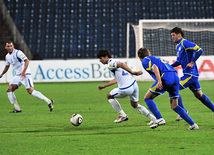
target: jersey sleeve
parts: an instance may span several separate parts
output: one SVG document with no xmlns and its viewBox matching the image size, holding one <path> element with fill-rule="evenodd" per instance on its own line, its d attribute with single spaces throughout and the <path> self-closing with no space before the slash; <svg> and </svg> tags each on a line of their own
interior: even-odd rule
<svg viewBox="0 0 214 155">
<path fill-rule="evenodd" d="M 183 45 L 185 49 L 186 50 L 190 51 L 195 52 L 201 49 L 198 45 L 190 41 L 186 40 L 184 40 L 183 43 Z"/>
<path fill-rule="evenodd" d="M 117 69 L 117 62 L 120 62 L 117 60 L 110 59 L 108 64 L 108 68 L 109 70 L 113 70 Z"/>
<path fill-rule="evenodd" d="M 9 66 L 10 66 L 10 62 L 8 60 L 6 55 L 5 60 L 6 60 L 6 64 L 4 65 Z"/>
<path fill-rule="evenodd" d="M 203 51 L 199 46 L 194 43 L 190 41 L 185 41 L 183 44 L 185 48 L 186 51 L 191 51 L 193 54 L 191 60 L 192 61 L 194 62 L 199 58 Z"/>
<path fill-rule="evenodd" d="M 21 50 L 17 51 L 16 56 L 17 54 L 17 58 L 22 60 L 23 61 L 27 59 L 26 55 L 21 51 L 19 51 Z"/>
<path fill-rule="evenodd" d="M 142 62 L 142 65 L 144 69 L 148 71 L 148 70 L 152 70 L 152 64 L 151 59 L 150 59 L 147 57 L 145 57 Z"/>
</svg>

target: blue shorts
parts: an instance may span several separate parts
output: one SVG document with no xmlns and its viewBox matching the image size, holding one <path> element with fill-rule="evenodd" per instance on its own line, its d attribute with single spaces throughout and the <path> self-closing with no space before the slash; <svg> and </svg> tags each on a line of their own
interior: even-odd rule
<svg viewBox="0 0 214 155">
<path fill-rule="evenodd" d="M 169 93 L 169 97 L 172 98 L 178 98 L 179 96 L 179 78 L 176 72 L 165 72 L 162 76 L 162 82 L 163 88 L 161 90 L 157 88 L 157 82 L 158 84 L 157 80 L 150 88 L 149 91 L 154 94 L 156 95 L 163 94 L 164 94 L 165 90 L 166 91 Z"/>
<path fill-rule="evenodd" d="M 198 77 L 186 74 L 183 74 L 185 75 L 181 77 L 180 80 L 180 87 L 179 89 L 181 90 L 187 88 L 188 86 L 190 90 L 193 91 L 201 90 L 200 84 L 198 78 Z"/>
</svg>

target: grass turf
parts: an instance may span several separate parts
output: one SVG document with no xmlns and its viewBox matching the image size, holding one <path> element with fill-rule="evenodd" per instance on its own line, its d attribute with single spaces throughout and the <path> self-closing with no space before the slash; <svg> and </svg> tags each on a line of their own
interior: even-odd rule
<svg viewBox="0 0 214 155">
<path fill-rule="evenodd" d="M 6 92 L 7 84 L 1 84 L 0 89 L 1 96 L 0 97 L 0 120 L 1 124 L 0 129 L 0 154 L 100 154 L 125 154 L 129 155 L 154 154 L 213 154 L 214 150 L 214 145 L 213 141 L 214 137 L 214 120 L 213 113 L 194 97 L 191 91 L 187 89 L 181 91 L 180 93 L 183 99 L 184 106 L 188 109 L 190 115 L 195 122 L 199 125 L 200 129 L 195 131 L 191 131 L 187 130 L 189 126 L 185 121 L 175 122 L 177 115 L 174 111 L 170 109 L 168 94 L 167 92 L 163 95 L 156 98 L 155 100 L 162 115 L 166 121 L 166 125 L 157 128 L 153 130 L 149 128 L 146 124 L 150 120 L 131 107 L 128 98 L 122 99 L 118 99 L 123 109 L 129 115 L 129 120 L 119 124 L 112 122 L 119 116 L 107 101 L 106 94 L 117 85 L 106 88 L 101 91 L 97 90 L 97 86 L 106 82 L 85 82 L 77 83 L 39 83 L 35 84 L 35 89 L 41 92 L 48 97 L 54 99 L 55 103 L 53 112 L 49 112 L 49 109 L 46 103 L 28 94 L 23 85 L 15 92 L 17 99 L 23 111 L 22 113 L 12 114 L 8 112 L 14 107 L 9 102 Z M 213 88 L 214 81 L 201 81 L 202 90 L 214 103 Z M 138 82 L 140 90 L 140 99 L 139 103 L 147 107 L 143 99 L 144 95 L 153 82 Z M 70 125 L 69 119 L 73 113 L 80 113 L 83 117 L 83 124 L 77 127 Z"/>
</svg>

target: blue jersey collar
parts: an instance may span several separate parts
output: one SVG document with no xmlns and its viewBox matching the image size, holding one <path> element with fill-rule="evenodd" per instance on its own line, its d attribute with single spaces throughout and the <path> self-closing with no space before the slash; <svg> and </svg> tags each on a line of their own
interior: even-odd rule
<svg viewBox="0 0 214 155">
<path fill-rule="evenodd" d="M 185 38 L 182 37 L 178 42 L 178 44 Z"/>
</svg>

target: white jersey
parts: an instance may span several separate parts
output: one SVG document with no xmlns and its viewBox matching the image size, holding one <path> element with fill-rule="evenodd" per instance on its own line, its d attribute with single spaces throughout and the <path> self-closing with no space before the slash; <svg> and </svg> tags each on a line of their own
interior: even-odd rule
<svg viewBox="0 0 214 155">
<path fill-rule="evenodd" d="M 117 82 L 119 89 L 122 89 L 130 87 L 135 82 L 135 78 L 128 72 L 125 70 L 121 68 L 117 68 L 117 62 L 121 62 L 119 60 L 115 59 L 110 59 L 108 63 L 108 69 L 110 70 L 117 81 Z"/>
<path fill-rule="evenodd" d="M 14 70 L 15 70 L 16 74 L 16 75 L 20 75 L 22 72 L 24 68 L 24 64 L 25 64 L 24 60 L 28 59 L 27 58 L 23 52 L 19 50 L 16 49 L 15 48 L 11 54 L 8 53 L 5 58 L 6 60 L 6 66 L 8 66 L 12 65 Z M 26 73 L 27 74 L 31 74 L 31 72 L 29 68 L 27 68 Z"/>
</svg>

